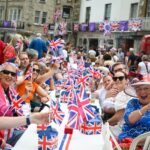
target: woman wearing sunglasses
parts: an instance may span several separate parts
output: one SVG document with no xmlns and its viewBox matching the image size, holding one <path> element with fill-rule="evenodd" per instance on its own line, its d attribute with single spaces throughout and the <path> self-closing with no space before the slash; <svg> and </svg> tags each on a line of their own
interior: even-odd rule
<svg viewBox="0 0 150 150">
<path fill-rule="evenodd" d="M 11 94 L 10 96 L 10 91 L 11 91 L 15 89 L 11 86 L 15 83 L 16 79 L 16 75 L 17 69 L 15 65 L 16 64 L 10 63 L 6 63 L 1 66 L 0 77 L 0 116 L 12 116 L 15 114 L 9 109 L 11 105 L 13 100 Z"/>
<path fill-rule="evenodd" d="M 108 121 L 111 126 L 115 126 L 113 127 L 112 127 L 115 134 L 118 135 L 120 132 L 121 127 L 123 124 L 124 123 L 123 116 L 126 106 L 128 102 L 131 98 L 131 97 L 124 93 L 124 90 L 128 84 L 128 78 L 125 72 L 121 71 L 117 71 L 119 72 L 114 73 L 113 80 L 115 84 L 116 84 L 119 91 L 120 92 L 116 95 L 114 105 L 115 109 L 115 113 Z"/>
<path fill-rule="evenodd" d="M 124 126 L 123 124 L 122 132 L 119 136 L 119 140 L 121 140 L 121 141 L 125 138 L 134 138 L 142 134 L 150 131 L 150 81 L 149 81 L 146 79 L 142 80 L 144 81 L 139 81 L 135 83 L 131 84 L 131 88 L 129 85 L 125 90 L 125 92 L 128 94 L 133 96 L 135 98 L 133 98 L 129 101 L 125 110 L 124 118 L 125 122 Z"/>
<path fill-rule="evenodd" d="M 38 77 L 40 72 L 40 67 L 38 63 L 34 63 L 33 66 L 31 76 L 31 78 L 27 80 L 24 80 L 21 84 L 17 85 L 17 91 L 21 97 L 25 100 L 25 102 L 30 104 L 30 103 L 33 98 L 34 94 L 38 94 L 40 96 L 41 100 L 41 102 L 45 103 L 46 102 L 49 100 L 48 95 L 48 94 L 42 87 L 38 85 L 35 81 Z M 39 110 L 43 108 L 39 107 L 37 108 L 39 109 L 34 111 L 41 111 Z M 40 106 L 40 104 L 38 105 Z"/>
</svg>

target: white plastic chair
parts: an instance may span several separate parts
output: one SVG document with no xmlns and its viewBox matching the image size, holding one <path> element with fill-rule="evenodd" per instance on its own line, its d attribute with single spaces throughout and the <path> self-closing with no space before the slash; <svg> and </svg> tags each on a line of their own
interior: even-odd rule
<svg viewBox="0 0 150 150">
<path fill-rule="evenodd" d="M 145 139 L 145 141 L 144 145 L 143 150 L 150 150 L 150 132 L 146 132 L 146 133 L 140 135 L 134 139 L 130 146 L 130 149 L 128 150 L 136 150 L 136 148 L 139 142 L 143 139 Z"/>
</svg>

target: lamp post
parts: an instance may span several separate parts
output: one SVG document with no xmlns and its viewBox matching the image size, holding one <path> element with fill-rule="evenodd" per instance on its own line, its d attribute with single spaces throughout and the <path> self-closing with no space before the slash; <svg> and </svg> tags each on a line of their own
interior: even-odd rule
<svg viewBox="0 0 150 150">
<path fill-rule="evenodd" d="M 8 17 L 8 12 L 7 14 L 8 8 L 8 0 L 6 0 L 5 7 L 5 20 L 9 19 L 8 18 L 7 15 Z"/>
</svg>

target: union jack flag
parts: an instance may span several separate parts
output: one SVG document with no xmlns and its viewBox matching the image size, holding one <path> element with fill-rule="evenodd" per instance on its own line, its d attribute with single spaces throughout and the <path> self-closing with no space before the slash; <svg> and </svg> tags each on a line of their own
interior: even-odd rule
<svg viewBox="0 0 150 150">
<path fill-rule="evenodd" d="M 60 102 L 67 103 L 69 99 L 69 92 L 63 91 L 61 91 L 60 96 Z"/>
<path fill-rule="evenodd" d="M 102 122 L 99 122 L 101 121 L 97 119 L 93 119 L 89 121 L 85 123 L 85 121 L 81 126 L 80 131 L 85 134 L 90 135 L 97 134 L 101 134 Z"/>
<path fill-rule="evenodd" d="M 58 49 L 63 47 L 63 44 L 61 39 L 59 38 L 57 39 L 53 39 L 53 40 L 49 42 L 49 45 L 52 50 L 58 50 Z"/>
<path fill-rule="evenodd" d="M 52 137 L 47 135 L 39 134 L 38 139 L 38 150 L 52 150 L 56 148 L 58 144 L 58 137 L 56 136 L 57 137 Z"/>
<path fill-rule="evenodd" d="M 80 123 L 84 122 L 82 121 L 93 119 L 95 116 L 93 112 L 87 107 L 89 104 L 89 98 L 86 93 L 85 89 L 82 86 L 80 90 L 81 91 L 76 91 L 76 93 L 74 93 L 74 101 L 73 101 L 68 104 L 69 114 L 69 119 L 67 125 L 68 126 L 72 128 L 79 129 Z"/>
<path fill-rule="evenodd" d="M 64 112 L 63 113 L 58 102 L 57 100 L 56 102 L 52 100 L 52 105 L 51 105 L 53 113 L 53 117 L 54 119 L 53 120 L 56 124 L 61 125 L 61 124 L 63 120 L 65 115 Z"/>
<path fill-rule="evenodd" d="M 20 116 L 24 115 L 23 114 L 22 106 L 26 103 L 25 102 L 17 93 L 13 88 L 10 88 L 9 93 L 11 101 L 11 105 L 10 110 L 16 113 Z"/>
<path fill-rule="evenodd" d="M 84 87 L 86 86 L 86 80 L 90 77 L 87 75 L 85 76 L 79 77 L 77 80 L 76 85 L 80 85 Z"/>
<path fill-rule="evenodd" d="M 29 65 L 26 73 L 25 76 L 25 80 L 31 79 L 32 78 L 33 68 L 33 63 L 31 63 L 30 66 Z"/>
</svg>

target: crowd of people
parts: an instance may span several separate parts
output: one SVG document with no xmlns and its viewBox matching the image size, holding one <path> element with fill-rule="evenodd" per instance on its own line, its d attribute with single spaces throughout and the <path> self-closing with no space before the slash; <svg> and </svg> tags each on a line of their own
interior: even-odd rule
<svg viewBox="0 0 150 150">
<path fill-rule="evenodd" d="M 37 123 L 35 124 L 43 123 L 47 124 L 52 119 L 49 119 L 50 113 L 42 113 L 43 108 L 49 108 L 50 106 L 46 103 L 51 100 L 49 93 L 49 91 L 57 90 L 56 84 L 65 78 L 66 72 L 72 69 L 79 69 L 82 64 L 82 69 L 93 68 L 94 71 L 98 72 L 101 76 L 94 76 L 91 85 L 86 89 L 91 93 L 92 97 L 98 99 L 100 107 L 102 111 L 101 115 L 104 122 L 108 122 L 116 138 L 118 138 L 120 142 L 126 138 L 134 138 L 143 133 L 150 131 L 150 80 L 149 80 L 150 66 L 149 57 L 142 52 L 137 52 L 131 47 L 127 52 L 120 48 L 96 49 L 98 50 L 93 49 L 87 50 L 82 47 L 74 48 L 71 42 L 66 43 L 63 39 L 56 37 L 60 43 L 59 47 L 50 47 L 51 43 L 42 39 L 42 35 L 38 33 L 35 38 L 31 39 L 31 41 L 25 43 L 22 36 L 14 35 L 8 44 L 1 40 L 0 41 L 0 117 L 0 148 L 5 148 L 6 143 L 14 146 L 17 141 L 24 131 L 25 130 L 15 130 L 15 128 L 32 123 Z M 13 133 L 10 129 L 14 128 Z"/>
</svg>

